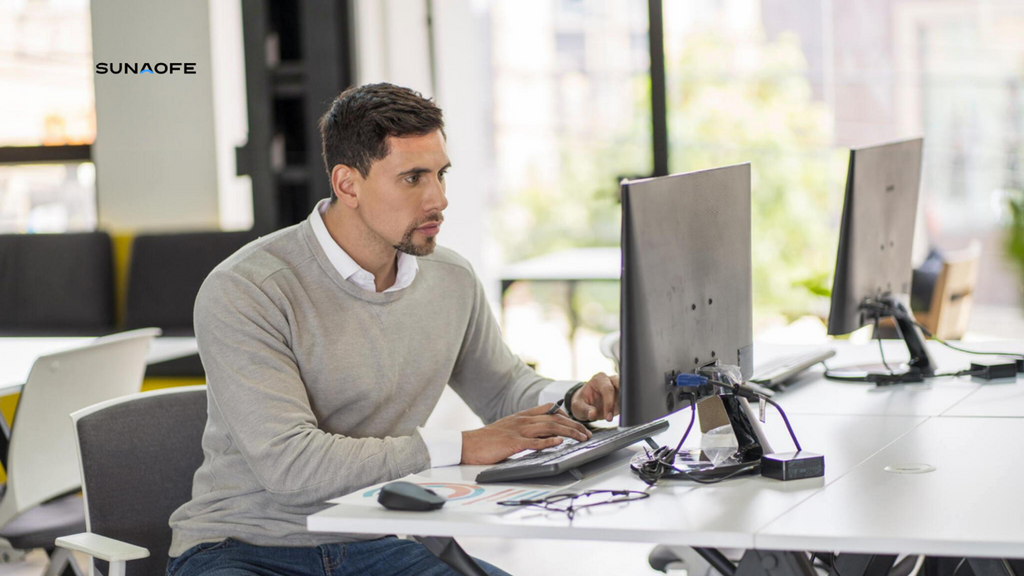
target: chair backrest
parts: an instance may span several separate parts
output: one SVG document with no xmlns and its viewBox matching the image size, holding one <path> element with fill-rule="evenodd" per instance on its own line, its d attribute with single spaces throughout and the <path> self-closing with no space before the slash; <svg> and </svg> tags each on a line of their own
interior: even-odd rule
<svg viewBox="0 0 1024 576">
<path fill-rule="evenodd" d="M 189 386 L 142 393 L 110 401 L 78 411 L 71 416 L 77 436 L 82 471 L 87 523 L 90 532 L 148 548 L 150 557 L 128 562 L 127 576 L 165 574 L 171 537 L 168 520 L 173 511 L 191 498 L 193 475 L 203 461 L 202 438 L 207 419 L 206 386 Z M 97 562 L 97 570 L 107 574 L 105 563 Z"/>
<path fill-rule="evenodd" d="M 102 232 L 66 234 L 14 234 L 0 235 L 0 333 L 8 335 L 96 335 L 110 332 L 114 325 L 114 305 L 112 251 L 110 236 Z"/>
<path fill-rule="evenodd" d="M 620 350 L 621 332 L 617 331 L 604 335 L 599 342 L 599 347 L 602 355 L 614 362 L 616 371 L 619 371 L 620 357 Z"/>
<path fill-rule="evenodd" d="M 160 333 L 158 329 L 145 329 L 98 338 L 87 346 L 43 356 L 35 362 L 19 399 L 8 448 L 7 488 L 0 503 L 0 526 L 24 511 L 55 497 L 78 490 L 81 484 L 73 428 L 67 418 L 71 413 L 102 401 L 138 392 L 141 387 L 146 365 L 146 356 L 153 338 Z"/>
<path fill-rule="evenodd" d="M 125 324 L 127 328 L 154 326 L 163 329 L 165 335 L 191 335 L 193 331 L 193 312 L 195 299 L 203 281 L 218 264 L 256 237 L 252 232 L 200 232 L 191 233 L 140 235 L 133 240 L 126 297 Z"/>
<path fill-rule="evenodd" d="M 932 323 L 928 328 L 937 336 L 944 339 L 960 339 L 966 331 L 973 302 L 973 292 L 977 281 L 981 254 L 981 243 L 975 240 L 967 249 L 945 254 L 943 267 L 937 279 L 928 316 Z"/>
</svg>

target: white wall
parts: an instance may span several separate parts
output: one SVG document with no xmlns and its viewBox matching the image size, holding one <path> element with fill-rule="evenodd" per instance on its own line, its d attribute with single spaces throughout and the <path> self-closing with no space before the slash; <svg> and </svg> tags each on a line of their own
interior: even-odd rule
<svg viewBox="0 0 1024 576">
<path fill-rule="evenodd" d="M 459 252 L 473 264 L 492 303 L 496 304 L 499 299 L 498 251 L 488 231 L 492 204 L 498 193 L 494 160 L 493 114 L 491 65 L 486 23 L 489 17 L 485 6 L 472 0 L 442 0 L 433 2 L 433 19 L 437 101 L 445 113 L 448 150 L 453 166 L 448 176 L 449 207 L 446 211 L 446 229 L 439 241 Z"/>
<path fill-rule="evenodd" d="M 236 116 L 215 116 L 215 96 L 244 115 L 244 91 L 232 88 L 227 76 L 216 87 L 211 32 L 211 14 L 221 23 L 240 17 L 236 6 L 212 6 L 206 2 L 140 2 L 136 0 L 91 0 L 91 16 L 94 62 L 196 62 L 196 75 L 95 74 L 97 134 L 92 154 L 97 168 L 97 196 L 100 228 L 111 231 L 220 229 L 221 221 L 220 179 L 234 175 L 234 146 L 240 135 Z M 234 190 L 225 187 L 225 207 L 233 208 L 230 227 L 245 227 L 245 206 L 236 185 Z M 240 44 L 233 56 L 230 48 L 221 52 L 217 62 L 229 62 L 241 54 Z M 233 23 L 238 29 L 232 40 L 240 42 L 240 19 Z M 236 83 L 245 69 L 239 69 L 234 77 Z M 218 129 L 222 136 L 218 147 Z"/>
<path fill-rule="evenodd" d="M 489 52 L 484 48 L 491 43 L 482 32 L 481 23 L 487 19 L 486 6 L 471 0 L 445 0 L 432 2 L 436 84 L 432 84 L 427 9 L 427 0 L 356 0 L 357 84 L 385 81 L 417 90 L 427 97 L 433 97 L 444 112 L 448 150 L 453 166 L 447 177 L 449 206 L 445 213 L 445 225 L 438 242 L 454 250 L 469 260 L 483 283 L 492 304 L 497 303 L 499 290 L 495 251 L 489 248 L 487 229 L 490 203 L 495 194 L 490 95 L 491 86 Z"/>
<path fill-rule="evenodd" d="M 249 176 L 237 177 L 236 148 L 244 145 L 248 137 L 248 119 L 242 23 L 241 16 L 241 0 L 216 0 L 209 3 L 211 36 L 211 49 L 215 127 L 215 144 L 217 152 L 217 179 L 220 226 L 222 230 L 250 230 L 254 221 L 253 211 L 252 182 Z"/>
</svg>

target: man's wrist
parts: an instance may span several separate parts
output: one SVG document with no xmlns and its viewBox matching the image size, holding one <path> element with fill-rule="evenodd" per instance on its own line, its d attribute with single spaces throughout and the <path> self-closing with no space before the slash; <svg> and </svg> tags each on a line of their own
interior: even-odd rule
<svg viewBox="0 0 1024 576">
<path fill-rule="evenodd" d="M 578 418 L 573 414 L 572 405 L 572 401 L 575 394 L 579 390 L 584 386 L 585 382 L 579 382 L 570 388 L 566 393 L 564 399 L 564 406 L 570 418 L 580 422 L 588 422 L 590 421 Z"/>
</svg>

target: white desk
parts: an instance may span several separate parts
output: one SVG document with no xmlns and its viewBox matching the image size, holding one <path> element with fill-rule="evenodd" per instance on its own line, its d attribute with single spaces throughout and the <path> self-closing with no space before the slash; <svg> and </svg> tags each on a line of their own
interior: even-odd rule
<svg viewBox="0 0 1024 576">
<path fill-rule="evenodd" d="M 1024 469 L 1021 447 L 1024 436 L 1024 419 L 972 418 L 942 418 L 930 419 L 825 489 L 800 504 L 755 535 L 755 546 L 764 549 L 779 548 L 881 553 L 913 553 L 935 555 L 1016 558 L 1024 557 L 1024 523 L 1020 522 L 1024 503 L 1024 492 L 1020 487 Z M 934 472 L 919 474 L 896 474 L 884 471 L 885 466 L 920 462 L 936 467 Z"/>
<path fill-rule="evenodd" d="M 858 464 L 925 420 L 917 417 L 865 417 L 805 415 L 790 418 L 806 450 L 826 453 L 826 477 L 785 483 L 761 477 L 747 477 L 708 487 L 687 482 L 664 481 L 654 489 L 650 498 L 617 507 L 596 508 L 579 512 L 572 523 L 562 514 L 526 509 L 495 515 L 442 510 L 428 514 L 395 511 L 352 505 L 336 505 L 307 519 L 311 531 L 434 535 L 626 541 L 713 547 L 753 548 L 755 532 L 853 469 Z M 575 489 L 608 488 L 643 490 L 646 486 L 621 462 L 609 470 L 581 482 Z M 424 474 L 441 481 L 472 482 L 481 466 L 464 466 L 434 469 Z M 766 426 L 769 439 L 781 450 L 788 449 L 790 440 L 778 415 L 770 415 Z M 688 421 L 689 411 L 672 416 L 672 427 L 657 438 L 658 442 L 676 444 Z M 699 445 L 699 432 L 694 432 L 688 445 Z"/>
<path fill-rule="evenodd" d="M 784 483 L 760 477 L 747 477 L 710 486 L 663 480 L 648 499 L 618 506 L 583 510 L 570 522 L 563 514 L 524 509 L 498 515 L 444 510 L 427 514 L 390 511 L 375 507 L 335 505 L 307 519 L 311 531 L 414 534 L 428 536 L 531 538 L 640 542 L 703 547 L 775 550 L 838 550 L 850 553 L 915 553 L 947 556 L 1024 557 L 1024 525 L 1019 520 L 1024 494 L 1018 487 L 1024 474 L 1024 418 L 980 418 L 954 417 L 976 412 L 1014 417 L 1024 413 L 1024 378 L 1012 384 L 985 384 L 969 379 L 943 379 L 926 386 L 902 386 L 877 389 L 872 385 L 824 381 L 819 370 L 776 398 L 785 408 L 806 450 L 826 454 L 826 477 Z M 597 488 L 644 489 L 644 485 L 621 464 L 581 481 L 573 490 Z M 837 355 L 829 365 L 876 361 L 877 342 L 860 347 L 837 341 Z M 971 357 L 928 344 L 941 371 L 966 368 Z M 441 481 L 471 482 L 481 466 L 434 469 L 424 474 Z M 776 451 L 789 451 L 790 442 L 780 418 L 769 409 L 767 434 Z M 938 467 L 935 472 L 918 475 L 895 474 L 882 470 L 886 465 L 924 463 Z M 672 416 L 672 427 L 657 439 L 662 444 L 677 441 L 688 420 L 688 411 Z M 906 359 L 900 342 L 886 342 L 890 359 Z M 1018 342 L 988 345 L 1011 352 L 1023 348 Z M 776 347 L 760 347 L 754 353 L 775 354 L 786 352 Z M 698 433 L 687 445 L 698 443 Z"/>
<path fill-rule="evenodd" d="M 93 341 L 95 337 L 1 337 L 0 342 L 0 396 L 18 392 L 27 380 L 33 364 L 41 356 L 75 348 L 85 345 Z M 189 356 L 198 352 L 197 343 L 195 337 L 159 337 L 154 339 L 146 359 L 147 365 Z"/>
<path fill-rule="evenodd" d="M 967 377 L 929 380 L 925 383 L 883 387 L 868 383 L 832 381 L 823 379 L 824 369 L 819 364 L 794 381 L 776 400 L 782 403 L 788 414 L 898 415 L 931 416 L 942 415 L 984 386 L 981 382 Z M 835 348 L 837 354 L 825 362 L 831 367 L 881 363 L 877 340 L 863 345 L 853 345 L 846 341 L 834 341 L 828 344 Z M 953 372 L 969 367 L 972 356 L 952 350 L 930 340 L 926 345 L 939 373 Z M 907 346 L 901 341 L 882 341 L 889 364 L 894 367 L 908 359 Z M 1024 346 L 1019 342 L 965 345 L 970 348 L 985 349 L 989 347 L 1024 350 Z M 755 360 L 762 349 L 767 355 L 778 354 L 784 348 L 765 346 L 755 346 Z"/>
</svg>

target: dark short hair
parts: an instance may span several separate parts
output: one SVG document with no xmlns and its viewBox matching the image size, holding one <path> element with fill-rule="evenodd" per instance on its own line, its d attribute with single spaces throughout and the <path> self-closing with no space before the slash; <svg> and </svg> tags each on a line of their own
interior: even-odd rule
<svg viewBox="0 0 1024 576">
<path fill-rule="evenodd" d="M 390 151 L 387 141 L 388 137 L 422 136 L 440 130 L 444 136 L 444 125 L 442 112 L 433 101 L 410 89 L 386 83 L 380 83 L 348 88 L 335 98 L 326 114 L 320 119 L 319 126 L 322 137 L 323 155 L 328 177 L 336 165 L 341 164 L 356 169 L 364 178 L 368 177 L 372 164 L 388 155 Z"/>
</svg>

